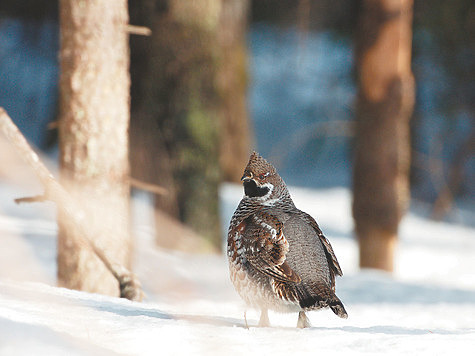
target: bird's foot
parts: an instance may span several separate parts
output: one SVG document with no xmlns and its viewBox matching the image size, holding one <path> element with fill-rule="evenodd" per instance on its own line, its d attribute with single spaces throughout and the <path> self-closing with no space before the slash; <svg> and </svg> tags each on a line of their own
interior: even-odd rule
<svg viewBox="0 0 475 356">
<path fill-rule="evenodd" d="M 261 312 L 260 319 L 258 325 L 260 327 L 270 327 L 270 321 L 269 323 L 268 313 L 267 309 L 262 309 Z"/>
<path fill-rule="evenodd" d="M 304 328 L 311 327 L 311 325 L 310 321 L 306 315 L 304 311 L 300 311 L 299 314 L 297 325 L 297 328 Z"/>
<path fill-rule="evenodd" d="M 248 325 L 246 311 L 244 311 L 244 316 L 245 328 L 249 330 L 249 326 Z"/>
</svg>

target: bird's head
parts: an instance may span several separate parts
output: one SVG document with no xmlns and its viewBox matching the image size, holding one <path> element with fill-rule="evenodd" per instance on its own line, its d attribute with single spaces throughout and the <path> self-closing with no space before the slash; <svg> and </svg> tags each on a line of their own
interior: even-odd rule
<svg viewBox="0 0 475 356">
<path fill-rule="evenodd" d="M 249 198 L 258 201 L 264 205 L 273 205 L 286 194 L 288 195 L 287 189 L 282 179 L 277 173 L 275 168 L 256 152 L 253 152 L 245 169 L 241 179 L 243 183 L 245 196 Z"/>
</svg>

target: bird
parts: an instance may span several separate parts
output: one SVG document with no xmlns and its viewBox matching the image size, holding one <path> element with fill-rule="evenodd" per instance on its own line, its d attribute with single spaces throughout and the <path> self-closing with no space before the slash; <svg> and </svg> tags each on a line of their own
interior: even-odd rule
<svg viewBox="0 0 475 356">
<path fill-rule="evenodd" d="M 250 157 L 241 179 L 244 189 L 244 195 L 233 215 L 230 222 L 227 239 L 227 250 L 230 278 L 237 292 L 247 305 L 261 311 L 258 326 L 269 327 L 268 309 L 280 312 L 298 312 L 297 328 L 311 327 L 306 311 L 329 308 L 339 317 L 344 318 L 348 317 L 345 307 L 335 293 L 335 277 L 344 275 L 329 240 L 325 237 L 314 218 L 296 207 L 283 180 L 277 172 L 274 166 L 254 151 Z"/>
</svg>

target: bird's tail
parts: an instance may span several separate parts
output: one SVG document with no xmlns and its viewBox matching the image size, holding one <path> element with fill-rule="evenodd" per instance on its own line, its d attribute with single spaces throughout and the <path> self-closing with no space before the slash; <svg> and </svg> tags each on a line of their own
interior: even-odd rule
<svg viewBox="0 0 475 356">
<path fill-rule="evenodd" d="M 304 286 L 298 286 L 300 287 L 295 289 L 298 300 L 300 305 L 304 310 L 309 309 L 310 310 L 323 307 L 330 307 L 331 309 L 338 317 L 347 319 L 348 315 L 342 303 L 338 297 L 334 293 L 330 292 L 327 294 L 327 298 L 321 296 L 316 293 L 309 293 L 307 288 L 302 287 Z"/>
<path fill-rule="evenodd" d="M 344 319 L 348 318 L 348 315 L 342 303 L 339 299 L 339 298 L 335 296 L 330 302 L 329 300 L 329 306 L 334 313 L 339 317 Z"/>
</svg>

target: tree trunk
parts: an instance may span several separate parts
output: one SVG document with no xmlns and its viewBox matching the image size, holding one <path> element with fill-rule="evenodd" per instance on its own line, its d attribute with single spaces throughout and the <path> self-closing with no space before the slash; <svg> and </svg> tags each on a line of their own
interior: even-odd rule
<svg viewBox="0 0 475 356">
<path fill-rule="evenodd" d="M 250 125 L 247 110 L 247 87 L 248 81 L 246 36 L 249 2 L 245 0 L 222 0 L 220 27 L 218 34 L 218 40 L 222 54 L 218 74 L 218 86 L 220 95 L 222 124 L 220 128 L 220 163 L 224 181 L 239 182 L 242 175 L 243 168 L 247 163 L 250 154 L 251 140 Z"/>
<path fill-rule="evenodd" d="M 353 213 L 360 251 L 360 267 L 375 268 L 389 271 L 393 271 L 393 255 L 397 240 L 398 226 L 409 200 L 409 185 L 408 176 L 410 156 L 409 120 L 412 113 L 414 101 L 414 81 L 411 71 L 412 13 L 413 0 L 363 0 L 358 28 L 357 47 L 358 94 L 356 128 L 355 156 L 353 182 Z"/>
<path fill-rule="evenodd" d="M 220 120 L 217 104 L 216 72 L 219 59 L 218 47 L 216 41 L 216 32 L 219 28 L 220 0 L 210 0 L 195 2 L 184 0 L 170 0 L 162 20 L 155 23 L 153 29 L 156 34 L 152 49 L 154 58 L 161 57 L 154 62 L 154 71 L 159 89 L 156 105 L 162 109 L 158 120 L 169 149 L 178 201 L 180 219 L 219 247 L 221 244 L 221 232 L 218 205 L 218 191 L 220 180 L 218 128 Z"/>
<path fill-rule="evenodd" d="M 159 60 L 152 51 L 154 42 L 161 34 L 153 31 L 151 36 L 131 36 L 130 40 L 131 56 L 131 112 L 130 135 L 130 157 L 132 176 L 146 182 L 152 183 L 167 189 L 167 195 L 155 195 L 155 204 L 157 208 L 178 219 L 179 215 L 178 199 L 173 174 L 173 164 L 169 152 L 168 143 L 171 139 L 169 129 L 162 133 L 160 121 L 164 117 L 163 104 L 157 103 L 158 90 L 163 87 L 165 83 L 158 83 L 157 75 L 153 72 L 155 68 L 154 61 Z M 166 0 L 137 0 L 129 2 L 129 8 L 131 23 L 154 29 L 155 23 L 161 21 L 166 4 Z"/>
<path fill-rule="evenodd" d="M 133 61 L 142 68 L 134 68 L 133 72 L 140 81 L 132 92 L 139 97 L 134 97 L 134 115 L 131 132 L 134 142 L 143 141 L 142 149 L 132 151 L 132 157 L 142 154 L 143 160 L 136 168 L 140 175 L 148 174 L 154 182 L 167 188 L 171 194 L 156 198 L 156 206 L 178 217 L 183 222 L 208 239 L 216 246 L 221 247 L 221 232 L 218 205 L 218 190 L 221 177 L 219 162 L 219 129 L 221 121 L 217 75 L 221 55 L 217 40 L 217 32 L 220 28 L 221 0 L 190 1 L 186 0 L 163 0 L 157 1 L 143 0 L 130 5 L 136 19 L 141 18 L 140 24 L 148 25 L 152 30 L 152 36 L 147 39 L 134 39 L 137 43 L 131 46 L 140 52 L 133 54 Z M 148 165 L 155 166 L 149 174 L 142 168 Z M 148 59 L 141 59 L 139 53 L 146 55 Z M 145 147 L 147 141 L 151 146 Z"/>
<path fill-rule="evenodd" d="M 126 27 L 128 23 L 127 0 L 92 0 L 86 1 L 60 0 L 61 49 L 60 54 L 61 75 L 60 80 L 60 122 L 59 129 L 61 182 L 90 216 L 84 223 L 93 226 L 107 226 L 108 233 L 95 236 L 95 243 L 105 254 L 110 261 L 130 267 L 131 237 L 129 230 L 128 139 L 127 135 L 129 120 L 129 67 L 128 36 Z M 59 230 L 58 241 L 58 282 L 65 287 L 118 296 L 119 290 L 117 282 L 98 259 L 89 251 L 80 249 L 74 242 L 73 235 L 77 233 L 66 219 L 66 214 L 59 208 L 58 215 Z"/>
</svg>

